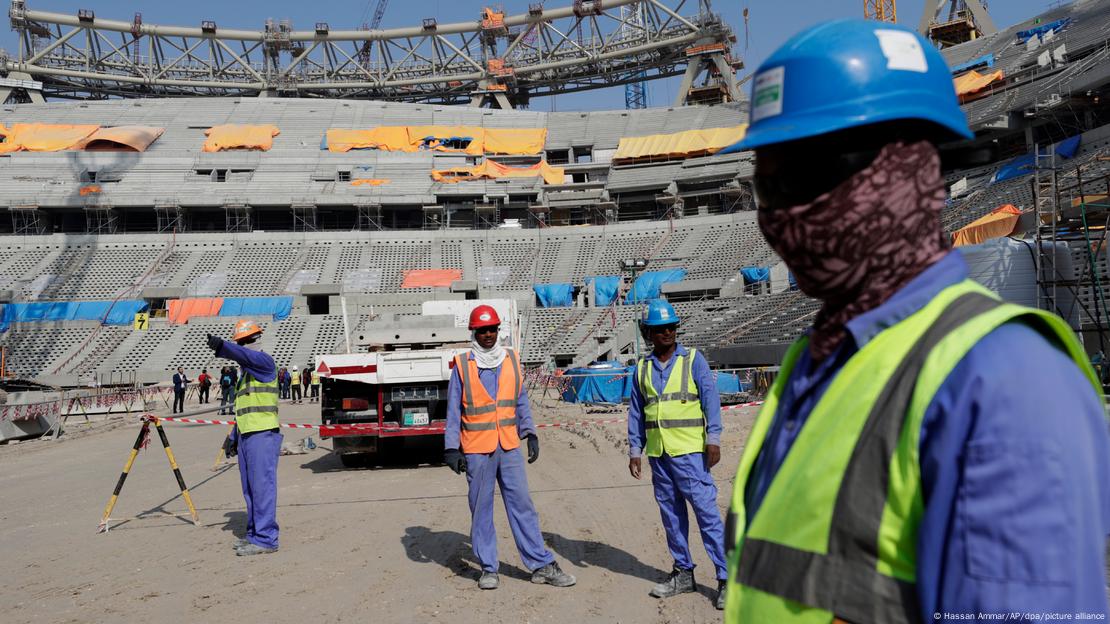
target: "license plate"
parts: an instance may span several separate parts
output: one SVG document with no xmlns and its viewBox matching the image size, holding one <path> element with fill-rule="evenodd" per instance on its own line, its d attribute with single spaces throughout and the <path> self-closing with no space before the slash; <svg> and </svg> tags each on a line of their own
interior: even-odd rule
<svg viewBox="0 0 1110 624">
<path fill-rule="evenodd" d="M 407 412 L 403 414 L 403 425 L 408 426 L 425 426 L 429 424 L 429 414 L 425 412 Z"/>
</svg>

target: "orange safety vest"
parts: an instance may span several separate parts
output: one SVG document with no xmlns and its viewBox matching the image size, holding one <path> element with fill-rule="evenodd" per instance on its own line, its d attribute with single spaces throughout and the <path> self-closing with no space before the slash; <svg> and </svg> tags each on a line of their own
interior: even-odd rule
<svg viewBox="0 0 1110 624">
<path fill-rule="evenodd" d="M 499 443 L 503 450 L 511 450 L 519 447 L 520 443 L 517 427 L 516 405 L 521 392 L 522 373 L 516 353 L 510 349 L 500 368 L 497 397 L 491 398 L 479 378 L 477 363 L 465 354 L 455 356 L 455 366 L 459 372 L 463 390 L 461 424 L 461 445 L 464 453 L 494 453 Z"/>
</svg>

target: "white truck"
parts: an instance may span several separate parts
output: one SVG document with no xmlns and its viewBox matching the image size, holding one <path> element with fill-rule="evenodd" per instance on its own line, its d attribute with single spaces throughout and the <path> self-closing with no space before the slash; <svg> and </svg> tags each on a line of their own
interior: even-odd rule
<svg viewBox="0 0 1110 624">
<path fill-rule="evenodd" d="M 345 466 L 356 466 L 364 463 L 387 444 L 403 444 L 404 439 L 413 436 L 442 436 L 446 425 L 447 389 L 454 365 L 454 356 L 469 349 L 470 332 L 467 328 L 470 312 L 475 306 L 485 304 L 494 307 L 502 321 L 499 339 L 504 346 L 516 348 L 520 345 L 520 319 L 515 300 L 498 299 L 433 301 L 423 303 L 420 317 L 390 321 L 374 321 L 365 331 L 350 339 L 359 352 L 318 356 L 315 366 L 321 380 L 321 438 L 333 440 L 333 448 Z"/>
</svg>

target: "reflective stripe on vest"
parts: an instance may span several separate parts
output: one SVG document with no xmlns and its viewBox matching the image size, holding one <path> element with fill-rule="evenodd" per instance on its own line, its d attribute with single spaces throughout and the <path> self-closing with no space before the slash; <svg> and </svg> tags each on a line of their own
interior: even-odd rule
<svg viewBox="0 0 1110 624">
<path fill-rule="evenodd" d="M 644 400 L 643 409 L 647 439 L 644 451 L 649 457 L 658 457 L 665 453 L 671 456 L 678 456 L 698 452 L 704 452 L 706 440 L 706 424 L 692 370 L 696 350 L 690 348 L 684 356 L 674 355 L 675 360 L 661 394 L 657 392 L 652 382 L 652 361 L 645 357 L 638 362 L 637 381 Z"/>
<path fill-rule="evenodd" d="M 500 445 L 503 450 L 511 450 L 519 447 L 518 421 L 516 415 L 516 408 L 522 388 L 522 374 L 517 356 L 510 348 L 500 367 L 498 382 L 497 397 L 491 397 L 481 382 L 476 362 L 464 354 L 455 357 L 455 366 L 459 374 L 463 392 L 460 444 L 464 453 L 491 453 Z"/>
<path fill-rule="evenodd" d="M 842 367 L 808 418 L 748 527 L 744 498 L 747 481 L 777 410 L 778 400 L 806 343 L 805 338 L 792 345 L 754 427 L 740 463 L 726 525 L 729 573 L 725 622 L 831 622 L 834 617 L 857 622 L 918 622 L 921 618 L 916 589 L 916 532 L 924 511 L 917 451 L 924 412 L 953 368 L 980 339 L 1002 324 L 1019 318 L 1033 323 L 1068 352 L 1097 388 L 1097 380 L 1078 341 L 1063 320 L 1048 313 L 1005 303 L 969 279 L 943 290 L 923 309 L 877 335 Z"/>
<path fill-rule="evenodd" d="M 237 427 L 241 434 L 272 429 L 279 427 L 278 409 L 279 393 L 275 367 L 275 379 L 270 382 L 261 382 L 254 378 L 250 373 L 245 371 L 239 381 L 236 389 L 234 405 Z"/>
</svg>

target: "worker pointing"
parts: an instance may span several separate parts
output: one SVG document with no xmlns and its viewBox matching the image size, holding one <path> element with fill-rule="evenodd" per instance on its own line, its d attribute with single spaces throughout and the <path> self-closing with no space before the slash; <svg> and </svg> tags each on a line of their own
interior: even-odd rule
<svg viewBox="0 0 1110 624">
<path fill-rule="evenodd" d="M 641 454 L 647 454 L 652 473 L 652 483 L 673 561 L 673 569 L 667 579 L 653 588 L 649 594 L 659 599 L 697 591 L 688 539 L 687 503 L 693 508 L 706 551 L 714 565 L 717 582 L 716 608 L 724 609 L 726 577 L 724 545 L 724 528 L 717 504 L 717 488 L 709 470 L 719 462 L 721 425 L 720 402 L 714 375 L 701 352 L 678 345 L 676 334 L 680 320 L 670 303 L 658 299 L 648 302 L 641 324 L 642 334 L 653 346 L 652 352 L 638 361 L 631 393 L 628 423 L 630 452 L 629 471 L 634 478 L 641 479 Z"/>
<path fill-rule="evenodd" d="M 532 574 L 531 582 L 562 587 L 575 585 L 575 578 L 561 570 L 553 555 L 544 545 L 537 514 L 529 493 L 523 457 L 519 448 L 521 439 L 527 440 L 528 462 L 533 464 L 539 458 L 539 444 L 523 382 L 523 375 L 517 354 L 498 342 L 500 319 L 492 306 L 479 305 L 470 313 L 469 328 L 472 332 L 472 348 L 469 353 L 456 355 L 448 389 L 447 420 L 445 434 L 445 461 L 457 475 L 465 470 L 469 486 L 468 498 L 472 517 L 471 540 L 474 554 L 481 566 L 479 589 L 492 590 L 499 586 L 497 548 L 493 517 L 495 483 L 499 486 L 513 536 L 523 563 Z"/>
<path fill-rule="evenodd" d="M 812 27 L 789 40 L 754 75 L 751 123 L 740 149 L 755 149 L 759 225 L 768 243 L 789 267 L 802 291 L 822 302 L 812 328 L 788 350 L 751 433 L 738 469 L 728 518 L 729 576 L 725 622 L 911 622 L 948 620 L 948 614 L 1093 614 L 1105 620 L 1107 602 L 1104 555 L 1110 522 L 1110 443 L 1100 387 L 1081 345 L 1067 324 L 1054 314 L 1007 303 L 968 278 L 968 267 L 940 227 L 946 192 L 941 160 L 960 156 L 952 143 L 972 137 L 943 57 L 930 42 L 911 30 L 884 23 L 845 19 Z"/>
<path fill-rule="evenodd" d="M 279 546 L 279 529 L 276 519 L 277 489 L 277 465 L 283 438 L 279 429 L 277 367 L 272 357 L 261 350 L 257 342 L 261 338 L 262 330 L 254 321 L 240 319 L 235 326 L 232 343 L 211 335 L 207 335 L 207 343 L 217 356 L 230 359 L 238 363 L 243 369 L 236 388 L 234 403 L 236 425 L 229 455 L 237 453 L 243 493 L 247 509 L 246 538 L 237 540 L 234 545 L 237 555 L 246 556 L 275 552 Z"/>
</svg>

